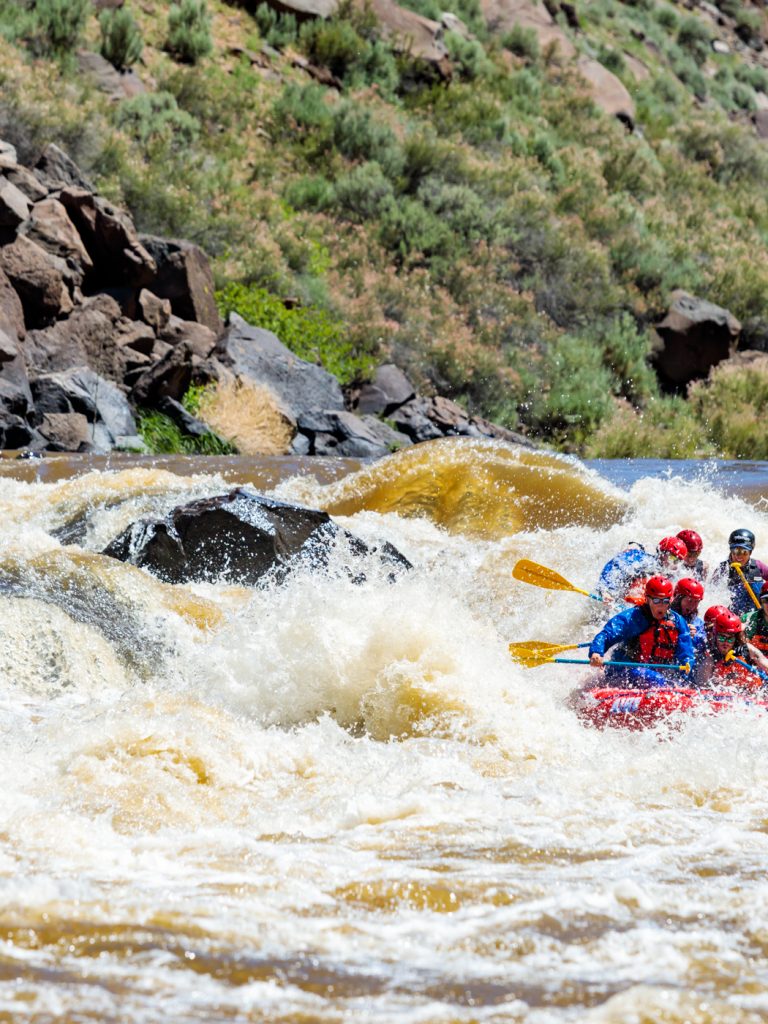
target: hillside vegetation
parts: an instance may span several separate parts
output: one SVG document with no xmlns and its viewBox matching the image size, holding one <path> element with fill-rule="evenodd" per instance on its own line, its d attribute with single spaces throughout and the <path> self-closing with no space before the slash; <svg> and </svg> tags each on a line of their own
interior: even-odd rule
<svg viewBox="0 0 768 1024">
<path fill-rule="evenodd" d="M 767 98 L 762 9 L 733 0 L 719 0 L 735 31 L 717 53 L 712 4 L 698 10 L 656 0 L 591 0 L 577 8 L 577 29 L 558 19 L 579 52 L 595 57 L 623 81 L 637 105 L 636 129 L 598 110 L 573 66 L 523 27 L 492 35 L 477 0 L 409 0 L 408 6 L 432 18 L 451 9 L 469 30 L 445 35 L 454 73 L 448 82 L 411 55 L 393 51 L 367 6 L 343 5 L 332 19 L 297 22 L 265 5 L 195 1 L 129 0 L 119 12 L 97 14 L 89 0 L 0 0 L 0 136 L 15 144 L 23 160 L 51 140 L 64 147 L 106 196 L 130 210 L 140 231 L 191 238 L 212 257 L 222 312 L 235 309 L 253 323 L 269 327 L 304 358 L 317 359 L 348 385 L 385 360 L 398 363 L 422 391 L 446 394 L 478 414 L 561 447 L 595 456 L 724 454 L 739 457 L 768 458 L 768 439 L 755 421 L 768 381 L 758 370 L 716 373 L 685 396 L 662 395 L 649 361 L 652 331 L 677 287 L 725 307 L 741 320 L 748 339 L 768 335 L 768 151 L 749 120 Z M 79 69 L 77 50 L 101 50 L 116 67 L 131 66 L 149 90 L 115 102 Z"/>
</svg>

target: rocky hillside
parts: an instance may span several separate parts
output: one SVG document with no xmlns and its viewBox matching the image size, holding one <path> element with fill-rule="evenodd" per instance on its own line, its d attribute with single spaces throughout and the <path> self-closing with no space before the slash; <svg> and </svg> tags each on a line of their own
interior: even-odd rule
<svg viewBox="0 0 768 1024">
<path fill-rule="evenodd" d="M 0 182 L 6 446 L 65 447 L 146 442 L 207 450 L 235 448 L 372 454 L 442 433 L 517 433 L 594 455 L 768 455 L 754 416 L 768 383 L 763 353 L 768 337 L 768 150 L 768 59 L 763 8 L 736 0 L 686 5 L 651 0 L 539 3 L 532 0 L 413 0 L 407 7 L 381 0 L 296 0 L 295 6 L 191 0 L 169 5 L 151 0 L 0 0 L 0 136 L 6 140 Z M 328 390 L 296 402 L 297 386 L 265 373 L 276 354 Z M 111 390 L 122 417 L 110 424 L 93 397 Z"/>
</svg>

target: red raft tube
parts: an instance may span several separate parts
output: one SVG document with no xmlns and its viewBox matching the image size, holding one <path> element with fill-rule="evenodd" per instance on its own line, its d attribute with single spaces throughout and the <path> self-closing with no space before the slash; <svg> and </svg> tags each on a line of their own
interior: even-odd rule
<svg viewBox="0 0 768 1024">
<path fill-rule="evenodd" d="M 734 688 L 702 689 L 669 687 L 645 689 L 597 688 L 584 690 L 574 695 L 573 706 L 582 723 L 599 728 L 614 727 L 636 730 L 653 728 L 673 716 L 690 713 L 708 714 L 749 709 L 768 713 L 768 694 L 761 692 L 750 693 Z"/>
</svg>

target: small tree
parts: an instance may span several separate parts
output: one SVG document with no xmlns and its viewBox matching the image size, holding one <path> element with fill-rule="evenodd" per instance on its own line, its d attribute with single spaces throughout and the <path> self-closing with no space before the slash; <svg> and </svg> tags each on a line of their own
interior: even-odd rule
<svg viewBox="0 0 768 1024">
<path fill-rule="evenodd" d="M 104 9 L 99 18 L 102 39 L 101 46 L 101 53 L 116 69 L 121 70 L 128 68 L 140 59 L 143 47 L 143 40 L 137 23 L 127 6 L 112 10 Z"/>
<path fill-rule="evenodd" d="M 165 48 L 183 62 L 194 64 L 212 51 L 213 47 L 211 35 L 211 20 L 207 11 L 206 0 L 181 0 L 181 3 L 173 3 L 169 11 L 168 26 L 168 35 Z"/>
<path fill-rule="evenodd" d="M 57 55 L 63 55 L 73 50 L 79 42 L 91 5 L 90 0 L 35 0 L 34 14 L 41 33 L 41 42 L 45 51 Z"/>
</svg>

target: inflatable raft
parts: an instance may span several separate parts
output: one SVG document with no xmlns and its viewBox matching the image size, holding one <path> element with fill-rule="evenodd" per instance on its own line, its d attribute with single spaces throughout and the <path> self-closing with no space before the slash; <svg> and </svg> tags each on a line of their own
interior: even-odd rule
<svg viewBox="0 0 768 1024">
<path fill-rule="evenodd" d="M 768 712 L 768 693 L 758 690 L 751 692 L 735 688 L 703 689 L 666 687 L 647 689 L 595 688 L 582 691 L 575 695 L 574 707 L 581 722 L 600 728 L 617 727 L 633 730 L 652 728 L 670 717 L 694 712 L 708 714 L 747 709 Z"/>
</svg>

